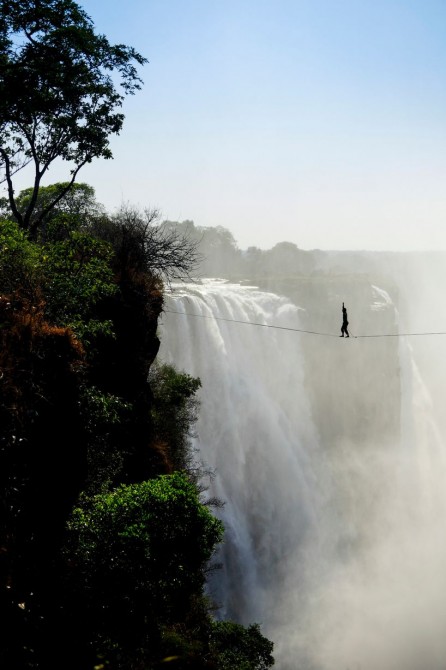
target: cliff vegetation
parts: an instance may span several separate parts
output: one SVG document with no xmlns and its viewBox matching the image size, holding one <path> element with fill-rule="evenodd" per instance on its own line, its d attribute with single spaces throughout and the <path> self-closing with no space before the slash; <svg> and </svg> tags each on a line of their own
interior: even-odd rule
<svg viewBox="0 0 446 670">
<path fill-rule="evenodd" d="M 272 645 L 255 625 L 245 628 L 235 623 L 216 621 L 213 603 L 205 596 L 205 582 L 215 548 L 223 540 L 223 525 L 212 513 L 202 486 L 200 466 L 191 449 L 190 435 L 198 409 L 195 395 L 201 381 L 155 361 L 158 349 L 157 319 L 162 310 L 164 281 L 192 270 L 195 247 L 187 239 L 156 226 L 156 213 L 125 209 L 110 217 L 96 204 L 92 187 L 78 183 L 47 216 L 34 239 L 13 220 L 4 202 L 0 233 L 0 354 L 1 606 L 5 626 L 1 651 L 2 668 L 156 668 L 161 667 L 259 670 L 272 666 Z M 64 183 L 40 188 L 38 207 L 52 191 L 64 191 Z M 25 207 L 29 192 L 24 190 L 16 200 Z"/>
<path fill-rule="evenodd" d="M 262 636 L 256 623 L 247 628 L 217 619 L 204 587 L 215 549 L 223 537 L 223 525 L 212 513 L 203 489 L 200 467 L 191 450 L 190 435 L 197 409 L 195 394 L 201 382 L 168 366 L 154 365 L 158 350 L 157 319 L 162 310 L 164 286 L 174 278 L 188 277 L 197 260 L 196 244 L 179 232 L 159 227 L 157 213 L 124 207 L 112 217 L 96 202 L 93 187 L 76 182 L 79 170 L 96 158 L 112 159 L 109 138 L 121 131 L 124 119 L 121 108 L 126 95 L 136 93 L 142 84 L 138 70 L 147 60 L 130 46 L 111 44 L 74 0 L 0 0 L 0 181 L 7 191 L 0 203 L 0 613 L 3 622 L 0 665 L 11 670 L 62 668 L 75 670 L 184 668 L 226 670 L 263 670 L 273 665 L 272 643 Z M 44 187 L 48 171 L 55 161 L 69 173 L 66 181 Z M 27 174 L 31 187 L 20 192 L 16 187 L 17 173 Z"/>
</svg>

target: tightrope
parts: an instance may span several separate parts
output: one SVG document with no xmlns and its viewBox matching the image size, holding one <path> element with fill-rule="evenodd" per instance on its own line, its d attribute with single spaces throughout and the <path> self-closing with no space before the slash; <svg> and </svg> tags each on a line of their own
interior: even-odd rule
<svg viewBox="0 0 446 670">
<path fill-rule="evenodd" d="M 222 317 L 207 315 L 203 315 L 164 309 L 164 312 L 199 318 L 204 318 L 229 322 L 260 327 L 284 330 L 310 334 L 329 337 L 337 337 L 337 335 L 327 333 L 323 333 L 294 328 L 262 323 L 247 321 L 233 319 Z"/>
<path fill-rule="evenodd" d="M 256 322 L 239 320 L 211 315 L 196 314 L 188 312 L 182 312 L 168 309 L 164 309 L 164 313 L 169 313 L 191 317 L 202 318 L 255 326 L 259 327 L 283 330 L 301 333 L 334 338 L 343 337 L 335 334 L 308 330 L 262 323 Z M 350 337 L 354 339 L 373 338 L 398 337 L 442 336 L 446 335 L 446 332 L 439 332 L 405 333 L 364 334 L 362 335 L 355 335 L 351 334 Z"/>
</svg>

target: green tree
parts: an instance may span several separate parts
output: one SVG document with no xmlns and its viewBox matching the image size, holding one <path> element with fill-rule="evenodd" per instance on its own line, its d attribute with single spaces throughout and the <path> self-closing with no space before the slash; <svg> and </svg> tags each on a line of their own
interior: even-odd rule
<svg viewBox="0 0 446 670">
<path fill-rule="evenodd" d="M 217 658 L 216 667 L 220 670 L 267 670 L 275 664 L 272 655 L 273 643 L 262 635 L 258 623 L 246 627 L 230 621 L 222 621 L 213 623 L 210 648 Z"/>
<path fill-rule="evenodd" d="M 6 181 L 12 214 L 22 227 L 34 235 L 48 212 L 61 201 L 74 182 L 80 169 L 95 158 L 112 158 L 108 136 L 120 133 L 124 118 L 120 109 L 125 95 L 134 93 L 142 85 L 135 64 L 143 65 L 147 60 L 131 47 L 110 44 L 105 36 L 96 34 L 91 19 L 73 0 L 0 0 L 0 168 Z M 69 181 L 42 209 L 36 208 L 41 181 L 51 165 L 57 158 L 72 164 Z M 32 166 L 34 175 L 31 195 L 25 210 L 20 212 L 14 192 L 13 178 L 17 171 L 28 165 Z M 117 88 L 114 80 L 117 73 L 121 87 Z"/>
<path fill-rule="evenodd" d="M 61 238 L 68 235 L 69 231 L 82 227 L 86 227 L 92 218 L 104 215 L 104 208 L 96 200 L 94 188 L 87 183 L 73 183 L 67 192 L 68 182 L 61 182 L 40 187 L 33 214 L 33 218 L 42 218 L 40 232 L 45 234 L 39 236 L 44 240 Z M 31 187 L 21 191 L 16 198 L 16 205 L 19 212 L 23 215 L 27 211 L 35 190 Z M 9 220 L 15 220 L 11 212 L 9 198 L 0 198 L 0 217 Z M 52 203 L 57 203 L 50 207 Z"/>
<path fill-rule="evenodd" d="M 80 337 L 96 330 L 110 332 L 110 323 L 95 318 L 94 307 L 102 300 L 113 295 L 116 289 L 110 265 L 113 252 L 108 244 L 85 233 L 74 231 L 64 240 L 48 244 L 42 247 L 42 261 L 43 273 L 42 286 L 46 302 L 45 310 L 48 318 L 57 325 L 70 325 Z"/>
<path fill-rule="evenodd" d="M 40 275 L 40 253 L 34 244 L 27 239 L 23 231 L 19 229 L 17 223 L 12 221 L 0 221 L 0 293 L 9 295 L 18 292 L 32 300 L 35 296 L 38 286 Z"/>
<path fill-rule="evenodd" d="M 169 460 L 175 469 L 186 469 L 192 474 L 193 464 L 193 454 L 191 448 L 190 439 L 193 435 L 192 428 L 197 419 L 199 402 L 194 395 L 201 386 L 201 380 L 184 373 L 178 372 L 174 367 L 166 364 L 153 364 L 150 371 L 149 380 L 153 395 L 153 402 L 151 410 L 156 438 L 168 451 Z"/>
<path fill-rule="evenodd" d="M 204 584 L 204 569 L 223 533 L 222 525 L 199 500 L 198 490 L 185 474 L 176 472 L 137 484 L 120 486 L 112 492 L 95 496 L 74 510 L 69 526 L 70 538 L 67 556 L 73 568 L 72 578 L 73 592 L 88 605 L 81 610 L 92 614 L 90 635 L 94 636 L 97 649 L 111 655 L 112 649 L 121 648 L 121 653 L 134 654 L 138 647 L 155 650 L 160 641 L 162 627 L 182 620 L 189 608 L 191 599 L 200 595 Z"/>
</svg>

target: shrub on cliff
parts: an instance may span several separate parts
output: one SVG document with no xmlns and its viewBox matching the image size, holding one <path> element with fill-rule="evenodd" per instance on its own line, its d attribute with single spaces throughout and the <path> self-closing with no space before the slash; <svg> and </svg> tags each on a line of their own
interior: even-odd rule
<svg viewBox="0 0 446 670">
<path fill-rule="evenodd" d="M 245 627 L 230 621 L 213 622 L 210 647 L 216 658 L 218 670 L 267 670 L 275 664 L 272 656 L 273 644 L 261 634 L 259 625 L 255 624 Z"/>
<path fill-rule="evenodd" d="M 144 649 L 143 657 L 159 647 L 162 626 L 182 621 L 190 607 L 191 599 L 201 593 L 204 581 L 204 568 L 216 545 L 222 538 L 223 526 L 199 500 L 197 489 L 184 474 L 178 472 L 133 485 L 121 486 L 110 492 L 86 500 L 74 510 L 69 525 L 69 551 L 72 585 L 78 598 L 84 601 L 82 609 L 88 612 L 91 619 L 90 634 L 97 637 L 90 641 L 111 660 L 118 654 L 122 656 L 131 655 L 136 663 L 135 649 Z"/>
<path fill-rule="evenodd" d="M 190 474 L 194 467 L 194 462 L 190 439 L 193 435 L 192 428 L 196 421 L 198 410 L 198 402 L 195 395 L 201 385 L 200 380 L 189 375 L 178 371 L 172 365 L 155 363 L 150 370 L 149 379 L 153 395 L 153 400 L 151 411 L 157 442 L 165 448 L 172 467 L 176 469 L 187 469 Z"/>
</svg>

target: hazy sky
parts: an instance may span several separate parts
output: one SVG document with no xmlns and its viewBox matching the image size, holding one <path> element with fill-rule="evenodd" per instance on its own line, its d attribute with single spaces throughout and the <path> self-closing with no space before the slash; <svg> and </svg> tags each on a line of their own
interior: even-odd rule
<svg viewBox="0 0 446 670">
<path fill-rule="evenodd" d="M 229 227 L 241 248 L 254 245 L 266 248 L 286 239 L 305 249 L 446 249 L 446 0 L 125 0 L 81 0 L 80 4 L 111 41 L 133 45 L 151 61 L 143 70 L 144 89 L 124 103 L 125 124 L 121 135 L 112 141 L 114 161 L 97 161 L 80 173 L 79 179 L 95 186 L 99 200 L 112 210 L 123 201 L 160 208 L 164 219 L 193 219 L 197 225 Z M 54 170 L 50 182 L 63 177 Z"/>
</svg>

